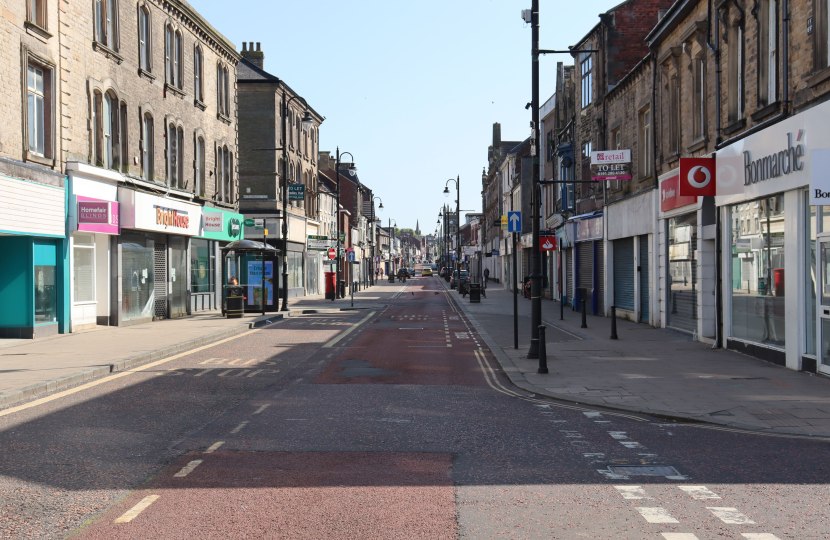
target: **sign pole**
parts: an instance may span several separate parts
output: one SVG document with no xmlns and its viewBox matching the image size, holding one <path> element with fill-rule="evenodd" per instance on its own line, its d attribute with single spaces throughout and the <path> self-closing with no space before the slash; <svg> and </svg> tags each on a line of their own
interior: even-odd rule
<svg viewBox="0 0 830 540">
<path fill-rule="evenodd" d="M 513 243 L 511 251 L 512 251 L 513 297 L 514 347 L 514 349 L 518 349 L 518 324 L 517 301 L 517 256 L 516 251 L 517 233 L 513 232 L 512 237 Z"/>
<path fill-rule="evenodd" d="M 266 252 L 264 247 L 262 253 L 262 278 L 261 282 L 262 290 L 261 298 L 262 306 L 262 314 L 264 317 L 265 313 L 266 298 L 267 294 L 265 286 L 265 254 Z M 263 228 L 264 236 L 264 246 L 268 246 L 267 245 L 267 236 L 268 232 L 267 228 Z"/>
</svg>

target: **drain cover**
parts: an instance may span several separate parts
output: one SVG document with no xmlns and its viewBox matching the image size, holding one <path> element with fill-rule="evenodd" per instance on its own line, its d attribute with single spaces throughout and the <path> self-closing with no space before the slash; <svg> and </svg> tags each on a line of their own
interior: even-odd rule
<svg viewBox="0 0 830 540">
<path fill-rule="evenodd" d="M 668 476 L 679 476 L 680 474 L 674 467 L 668 466 L 636 465 L 609 465 L 608 468 L 611 472 L 615 474 L 635 476 L 659 476 L 663 477 Z"/>
</svg>

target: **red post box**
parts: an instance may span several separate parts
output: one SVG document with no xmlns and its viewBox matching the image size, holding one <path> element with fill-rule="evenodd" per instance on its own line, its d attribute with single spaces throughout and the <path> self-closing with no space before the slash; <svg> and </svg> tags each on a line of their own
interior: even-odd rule
<svg viewBox="0 0 830 540">
<path fill-rule="evenodd" d="M 331 300 L 335 300 L 336 282 L 336 272 L 328 272 L 324 272 L 325 292 L 325 299 Z"/>
<path fill-rule="evenodd" d="M 785 268 L 778 268 L 774 270 L 774 296 L 784 296 L 785 292 Z"/>
</svg>

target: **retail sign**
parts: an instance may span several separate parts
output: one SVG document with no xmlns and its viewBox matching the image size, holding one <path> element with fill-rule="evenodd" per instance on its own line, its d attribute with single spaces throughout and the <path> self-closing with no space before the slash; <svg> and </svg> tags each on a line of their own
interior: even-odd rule
<svg viewBox="0 0 830 540">
<path fill-rule="evenodd" d="M 540 251 L 553 251 L 557 249 L 556 244 L 556 236 L 544 236 L 539 238 L 540 246 Z"/>
<path fill-rule="evenodd" d="M 464 250 L 464 254 L 468 256 L 472 256 L 473 255 L 477 252 L 477 248 L 473 247 L 465 247 Z"/>
<path fill-rule="evenodd" d="M 491 251 L 492 256 L 500 256 L 500 250 L 497 250 L 495 249 Z"/>
<path fill-rule="evenodd" d="M 255 224 L 254 220 L 249 218 L 247 219 L 245 219 L 243 223 L 245 227 L 253 227 Z"/>
<path fill-rule="evenodd" d="M 661 211 L 666 212 L 684 206 L 695 203 L 697 198 L 693 196 L 681 196 L 679 193 L 679 186 L 680 178 L 679 174 L 663 180 L 660 184 L 660 189 Z"/>
<path fill-rule="evenodd" d="M 578 242 L 594 240 L 601 240 L 603 237 L 603 215 L 582 219 L 576 222 L 576 241 Z"/>
<path fill-rule="evenodd" d="M 303 201 L 305 198 L 305 184 L 291 184 L 288 186 L 289 200 L 292 201 Z"/>
<path fill-rule="evenodd" d="M 717 191 L 716 178 L 716 165 L 715 158 L 681 158 L 679 166 L 679 196 L 715 196 Z"/>
<path fill-rule="evenodd" d="M 521 236 L 521 247 L 524 248 L 532 248 L 533 244 L 533 234 L 531 233 L 527 233 Z"/>
<path fill-rule="evenodd" d="M 507 215 L 501 215 L 501 229 L 506 231 L 508 227 Z"/>
<path fill-rule="evenodd" d="M 202 214 L 202 224 L 200 237 L 210 239 L 230 242 L 242 238 L 242 225 L 245 220 L 241 214 L 226 211 L 214 208 L 204 208 Z"/>
<path fill-rule="evenodd" d="M 221 232 L 224 228 L 224 214 L 220 212 L 211 212 L 205 211 L 203 214 L 203 232 Z"/>
<path fill-rule="evenodd" d="M 818 206 L 830 205 L 830 149 L 812 149 L 810 157 L 812 169 L 810 191 L 810 204 Z"/>
<path fill-rule="evenodd" d="M 597 165 L 617 163 L 631 163 L 631 153 L 630 149 L 620 149 L 618 150 L 592 151 L 591 155 L 591 165 Z"/>
<path fill-rule="evenodd" d="M 307 249 L 310 251 L 326 251 L 330 250 L 333 246 L 333 241 L 326 236 L 312 235 L 308 235 L 307 240 Z"/>
<path fill-rule="evenodd" d="M 77 202 L 77 231 L 93 232 L 116 235 L 120 233 L 119 218 L 119 206 L 118 202 L 101 200 L 82 196 L 76 196 Z"/>
<path fill-rule="evenodd" d="M 118 190 L 120 226 L 124 229 L 133 229 L 190 236 L 199 236 L 202 225 L 202 209 L 200 205 L 139 192 L 123 187 Z"/>
</svg>

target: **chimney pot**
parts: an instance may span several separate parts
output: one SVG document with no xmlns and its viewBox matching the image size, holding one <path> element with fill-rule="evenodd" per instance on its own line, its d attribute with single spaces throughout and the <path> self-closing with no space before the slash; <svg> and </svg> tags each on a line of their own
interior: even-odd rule
<svg viewBox="0 0 830 540">
<path fill-rule="evenodd" d="M 256 49 L 258 52 L 262 50 L 261 49 L 260 42 L 257 42 L 256 45 Z"/>
<path fill-rule="evenodd" d="M 245 42 L 242 43 L 243 49 L 242 47 L 242 52 L 247 52 L 247 43 Z"/>
</svg>

